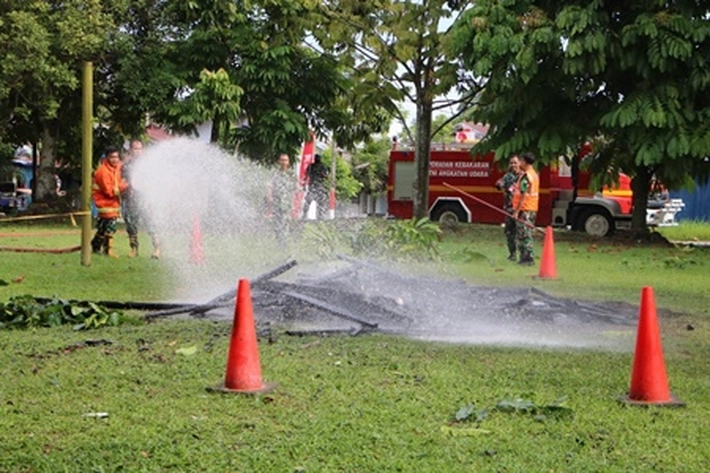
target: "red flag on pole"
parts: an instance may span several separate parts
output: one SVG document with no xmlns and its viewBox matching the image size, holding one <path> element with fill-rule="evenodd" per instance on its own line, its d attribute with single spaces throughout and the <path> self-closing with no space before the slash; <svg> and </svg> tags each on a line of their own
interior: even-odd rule
<svg viewBox="0 0 710 473">
<path fill-rule="evenodd" d="M 298 165 L 296 166 L 296 170 L 298 177 L 299 186 L 294 199 L 294 204 L 292 213 L 292 217 L 296 219 L 300 218 L 305 196 L 305 189 L 308 182 L 307 172 L 309 165 L 314 162 L 315 148 L 315 137 L 312 131 L 310 134 L 310 139 L 304 143 L 302 153 L 298 160 Z"/>
<path fill-rule="evenodd" d="M 303 146 L 302 154 L 299 159 L 298 172 L 299 183 L 303 188 L 307 183 L 307 170 L 310 165 L 314 161 L 315 149 L 315 139 L 314 134 L 310 131 L 310 137 L 309 141 L 305 142 Z"/>
</svg>

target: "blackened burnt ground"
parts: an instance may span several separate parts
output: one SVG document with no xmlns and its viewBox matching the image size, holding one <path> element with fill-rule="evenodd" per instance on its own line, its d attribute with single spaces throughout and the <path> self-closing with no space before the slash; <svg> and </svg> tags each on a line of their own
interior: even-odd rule
<svg viewBox="0 0 710 473">
<path fill-rule="evenodd" d="M 596 347 L 632 351 L 639 310 L 637 306 L 616 302 L 590 302 L 555 297 L 534 288 L 508 288 L 475 286 L 462 281 L 401 274 L 379 265 L 363 261 L 347 260 L 335 269 L 331 266 L 328 271 L 291 277 L 282 273 L 276 278 L 263 278 L 252 286 L 251 294 L 255 318 L 259 327 L 269 326 L 281 328 L 290 335 L 339 333 L 352 334 L 379 331 L 422 339 L 448 342 L 521 346 Z M 233 321 L 235 304 L 232 300 L 198 315 L 214 320 Z"/>
</svg>

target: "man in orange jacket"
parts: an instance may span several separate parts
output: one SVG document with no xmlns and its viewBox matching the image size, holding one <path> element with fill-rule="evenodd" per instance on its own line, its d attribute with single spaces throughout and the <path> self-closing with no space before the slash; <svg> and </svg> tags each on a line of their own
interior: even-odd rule
<svg viewBox="0 0 710 473">
<path fill-rule="evenodd" d="M 539 204 L 539 177 L 533 167 L 535 156 L 531 153 L 524 153 L 520 162 L 520 167 L 522 171 L 514 188 L 513 197 L 513 217 L 518 220 L 516 226 L 516 234 L 520 259 L 518 264 L 525 265 L 531 265 L 534 263 L 533 254 L 533 243 L 532 232 L 535 222 Z"/>
<path fill-rule="evenodd" d="M 115 258 L 119 257 L 113 252 L 113 236 L 116 231 L 116 222 L 121 214 L 121 195 L 128 187 L 127 182 L 121 178 L 121 159 L 118 149 L 110 146 L 105 153 L 105 158 L 93 175 L 92 196 L 98 211 L 97 226 L 97 231 L 91 242 L 93 253 L 101 253 L 102 247 L 106 255 Z"/>
</svg>

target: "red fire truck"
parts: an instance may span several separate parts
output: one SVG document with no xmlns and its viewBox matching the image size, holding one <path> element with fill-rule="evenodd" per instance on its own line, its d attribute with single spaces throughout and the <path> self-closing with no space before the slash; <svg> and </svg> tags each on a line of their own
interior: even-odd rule
<svg viewBox="0 0 710 473">
<path fill-rule="evenodd" d="M 502 223 L 505 216 L 498 210 L 503 208 L 503 193 L 495 188 L 495 182 L 506 172 L 493 159 L 493 154 L 471 156 L 470 145 L 445 144 L 431 150 L 429 177 L 429 217 L 432 221 L 449 222 Z M 540 197 L 536 225 L 543 226 L 567 227 L 597 236 L 604 236 L 630 226 L 633 199 L 628 176 L 622 175 L 618 187 L 597 192 L 590 190 L 590 177 L 588 173 L 579 173 L 576 199 L 570 167 L 561 160 L 556 164 L 538 169 L 540 180 Z M 411 218 L 413 214 L 414 181 L 416 173 L 414 162 L 414 150 L 395 149 L 390 152 L 387 196 L 388 214 L 397 218 Z M 649 201 L 648 221 L 650 225 L 675 225 L 675 215 L 682 207 L 682 200 Z M 488 203 L 486 205 L 450 188 L 444 184 L 452 186 Z"/>
</svg>

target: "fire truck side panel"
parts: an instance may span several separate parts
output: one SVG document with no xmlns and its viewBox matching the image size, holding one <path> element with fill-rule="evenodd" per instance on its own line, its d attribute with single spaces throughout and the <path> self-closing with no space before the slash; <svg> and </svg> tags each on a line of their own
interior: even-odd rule
<svg viewBox="0 0 710 473">
<path fill-rule="evenodd" d="M 578 175 L 578 187 L 576 201 L 570 166 L 562 159 L 557 162 L 537 170 L 540 177 L 540 197 L 536 225 L 566 226 L 598 236 L 608 235 L 617 229 L 630 228 L 633 199 L 629 177 L 621 173 L 618 185 L 604 188 L 600 193 L 591 189 L 591 175 L 581 169 Z M 434 221 L 441 219 L 481 223 L 503 223 L 505 216 L 501 211 L 504 198 L 503 192 L 495 189 L 495 182 L 506 172 L 493 161 L 493 154 L 473 157 L 468 149 L 458 148 L 431 150 L 429 184 L 429 218 Z M 389 214 L 397 218 L 406 219 L 413 217 L 414 182 L 416 175 L 414 164 L 414 152 L 410 150 L 393 150 L 390 155 L 387 198 Z M 675 225 L 674 215 L 683 208 L 682 200 L 670 200 L 648 205 L 647 218 L 649 225 Z M 446 183 L 476 198 L 471 198 L 444 185 Z M 591 148 L 587 147 L 580 155 L 582 159 Z"/>
<path fill-rule="evenodd" d="M 495 189 L 495 182 L 506 173 L 493 160 L 494 154 L 473 157 L 467 150 L 443 150 L 431 152 L 429 179 L 429 203 L 430 219 L 437 220 L 443 213 L 459 215 L 458 220 L 479 223 L 503 223 L 505 216 L 498 209 L 502 209 L 504 197 L 502 191 Z M 393 150 L 390 156 L 389 170 L 390 180 L 388 187 L 388 213 L 398 218 L 411 218 L 413 214 L 413 184 L 415 176 L 413 151 Z M 538 224 L 547 226 L 550 222 L 553 194 L 550 190 L 551 178 L 558 178 L 545 167 L 540 173 L 540 208 L 538 214 Z M 473 195 L 494 207 L 490 207 L 461 193 L 455 191 L 444 185 L 445 183 Z"/>
</svg>

